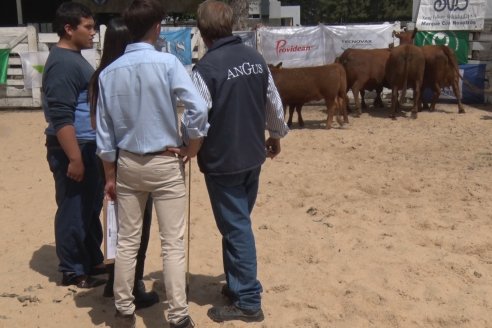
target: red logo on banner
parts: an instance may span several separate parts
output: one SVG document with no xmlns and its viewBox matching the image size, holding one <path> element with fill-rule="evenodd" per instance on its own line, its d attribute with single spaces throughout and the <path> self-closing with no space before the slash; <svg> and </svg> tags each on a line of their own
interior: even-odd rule
<svg viewBox="0 0 492 328">
<path fill-rule="evenodd" d="M 284 40 L 280 40 L 276 41 L 276 50 L 277 56 L 278 56 L 283 53 L 302 52 L 307 52 L 316 47 L 312 45 L 287 45 L 287 40 L 282 39 Z"/>
</svg>

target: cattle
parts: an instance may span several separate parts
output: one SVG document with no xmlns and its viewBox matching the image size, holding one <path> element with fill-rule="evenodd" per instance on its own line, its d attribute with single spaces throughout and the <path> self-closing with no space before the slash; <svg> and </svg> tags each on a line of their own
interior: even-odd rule
<svg viewBox="0 0 492 328">
<path fill-rule="evenodd" d="M 346 77 L 345 71 L 342 65 L 338 64 L 330 64 L 321 66 L 292 68 L 281 68 L 278 66 L 269 65 L 274 81 L 279 93 L 285 110 L 288 105 L 290 108 L 289 113 L 288 126 L 292 126 L 292 115 L 295 107 L 298 112 L 300 127 L 304 124 L 301 113 L 301 109 L 304 104 L 308 102 L 324 99 L 327 109 L 328 114 L 326 126 L 327 129 L 331 128 L 333 117 L 335 113 L 337 121 L 340 126 L 349 121 L 345 110 L 347 98 Z M 340 117 L 340 111 L 343 111 L 344 121 Z"/>
<path fill-rule="evenodd" d="M 364 90 L 376 90 L 377 95 L 373 105 L 382 107 L 381 93 L 384 85 L 385 71 L 387 61 L 390 55 L 390 49 L 346 49 L 337 60 L 345 68 L 347 79 L 347 88 L 352 90 L 355 103 L 355 116 L 360 116 L 361 112 L 361 102 L 359 99 L 359 91 L 362 99 L 362 108 L 365 108 L 364 94 Z"/>
<path fill-rule="evenodd" d="M 420 47 L 425 57 L 425 70 L 422 90 L 429 87 L 433 92 L 433 98 L 432 96 L 430 111 L 434 111 L 436 102 L 439 97 L 443 87 L 452 87 L 454 93 L 457 98 L 459 113 L 465 113 L 465 111 L 460 100 L 461 96 L 459 86 L 459 80 L 460 76 L 457 61 L 455 55 L 449 47 L 442 45 L 428 45 Z"/>
<path fill-rule="evenodd" d="M 400 45 L 408 44 L 412 44 L 414 43 L 413 41 L 415 38 L 417 32 L 417 28 L 414 29 L 408 32 L 406 29 L 404 31 L 400 32 L 393 31 L 393 37 L 395 37 L 399 39 L 400 41 Z"/>
<path fill-rule="evenodd" d="M 396 118 L 396 111 L 399 106 L 398 99 L 398 91 L 410 88 L 414 89 L 414 103 L 412 109 L 412 117 L 417 119 L 418 106 L 421 96 L 421 89 L 423 81 L 425 66 L 425 58 L 422 50 L 418 47 L 410 44 L 406 44 L 390 49 L 390 55 L 386 67 L 385 79 L 392 91 L 391 110 L 391 117 Z"/>
</svg>

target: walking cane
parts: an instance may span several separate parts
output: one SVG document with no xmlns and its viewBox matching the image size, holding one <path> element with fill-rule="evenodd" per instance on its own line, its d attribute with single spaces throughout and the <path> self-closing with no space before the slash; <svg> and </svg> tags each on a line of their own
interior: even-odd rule
<svg viewBox="0 0 492 328">
<path fill-rule="evenodd" d="M 187 229 L 187 249 L 186 270 L 186 291 L 187 301 L 188 303 L 190 276 L 190 242 L 191 214 L 191 159 L 189 159 L 188 164 L 189 173 L 188 174 L 188 206 Z"/>
</svg>

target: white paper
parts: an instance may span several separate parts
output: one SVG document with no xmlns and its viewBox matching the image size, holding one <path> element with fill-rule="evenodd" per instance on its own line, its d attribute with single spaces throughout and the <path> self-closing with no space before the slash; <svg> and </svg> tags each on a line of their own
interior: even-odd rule
<svg viewBox="0 0 492 328">
<path fill-rule="evenodd" d="M 117 242 L 118 230 L 117 209 L 116 205 L 114 201 L 105 199 L 104 205 L 105 233 L 105 260 L 111 260 L 115 259 Z"/>
</svg>

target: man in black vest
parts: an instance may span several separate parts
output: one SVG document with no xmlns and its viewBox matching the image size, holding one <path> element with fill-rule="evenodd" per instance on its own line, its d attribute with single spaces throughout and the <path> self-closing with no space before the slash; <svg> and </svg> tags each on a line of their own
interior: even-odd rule
<svg viewBox="0 0 492 328">
<path fill-rule="evenodd" d="M 218 322 L 230 320 L 262 321 L 264 317 L 261 307 L 261 297 L 262 287 L 257 278 L 257 261 L 255 243 L 250 216 L 257 196 L 261 166 L 267 157 L 273 158 L 280 153 L 280 139 L 288 133 L 281 101 L 271 75 L 263 58 L 256 50 L 243 44 L 240 38 L 232 35 L 233 9 L 222 1 L 208 0 L 199 5 L 197 16 L 198 27 L 209 52 L 195 65 L 192 79 L 209 106 L 209 131 L 198 154 L 198 164 L 204 175 L 217 226 L 222 236 L 223 261 L 226 283 L 221 292 L 231 300 L 231 306 L 213 307 L 207 312 L 211 319 Z M 265 127 L 269 131 L 270 137 L 265 141 Z"/>
</svg>

